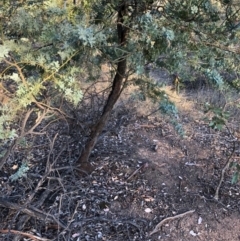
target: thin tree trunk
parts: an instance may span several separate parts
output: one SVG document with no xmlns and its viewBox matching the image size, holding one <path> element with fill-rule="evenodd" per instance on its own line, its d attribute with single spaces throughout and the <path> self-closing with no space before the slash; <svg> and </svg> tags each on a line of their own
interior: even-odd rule
<svg viewBox="0 0 240 241">
<path fill-rule="evenodd" d="M 107 101 L 104 107 L 102 114 L 100 118 L 93 128 L 91 133 L 81 154 L 77 162 L 77 164 L 81 164 L 87 162 L 91 153 L 91 152 L 94 147 L 96 143 L 98 138 L 102 131 L 114 106 L 120 95 L 122 90 L 122 87 L 126 73 L 127 67 L 127 62 L 125 56 L 118 61 L 117 68 L 113 82 L 112 88 Z M 127 29 L 123 26 L 123 21 L 124 13 L 126 13 L 125 4 L 123 3 L 120 7 L 119 11 L 118 12 L 117 31 L 120 45 L 123 46 L 126 42 L 127 33 Z"/>
</svg>

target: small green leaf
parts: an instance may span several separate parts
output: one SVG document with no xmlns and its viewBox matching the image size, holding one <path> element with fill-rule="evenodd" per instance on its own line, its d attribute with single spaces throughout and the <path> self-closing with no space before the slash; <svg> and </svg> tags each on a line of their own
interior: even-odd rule
<svg viewBox="0 0 240 241">
<path fill-rule="evenodd" d="M 235 172 L 232 178 L 231 182 L 232 184 L 236 184 L 238 182 L 239 176 L 239 172 Z"/>
<path fill-rule="evenodd" d="M 223 126 L 222 124 L 216 124 L 216 129 L 221 130 L 222 130 Z"/>
</svg>

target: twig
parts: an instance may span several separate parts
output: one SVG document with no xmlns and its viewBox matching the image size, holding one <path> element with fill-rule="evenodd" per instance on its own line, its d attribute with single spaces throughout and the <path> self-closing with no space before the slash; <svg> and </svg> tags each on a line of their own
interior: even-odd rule
<svg viewBox="0 0 240 241">
<path fill-rule="evenodd" d="M 29 131 L 25 132 L 26 122 L 27 122 L 29 117 L 33 111 L 34 110 L 28 110 L 26 114 L 21 125 L 21 132 L 19 137 L 15 139 L 3 157 L 0 161 L 0 170 L 11 153 L 11 152 L 14 148 L 16 143 L 17 143 L 19 139 L 29 134 L 36 134 L 36 135 L 40 134 L 44 134 L 45 133 L 40 133 L 32 131 L 41 123 L 42 120 L 45 116 L 47 112 L 47 111 L 44 110 L 42 115 L 40 117 L 36 123 Z"/>
<path fill-rule="evenodd" d="M 59 118 L 61 117 L 57 118 L 51 121 L 43 127 L 41 131 L 43 131 L 47 129 L 51 124 L 60 120 L 62 118 Z M 65 117 L 64 119 L 68 125 L 68 130 L 69 128 L 69 124 L 66 119 Z"/>
<path fill-rule="evenodd" d="M 36 132 L 34 132 L 34 129 L 41 124 L 42 121 L 48 112 L 48 110 L 44 109 L 43 110 L 42 115 L 40 115 L 38 114 L 37 120 L 36 118 L 35 123 L 29 130 L 26 131 L 26 128 L 27 122 L 30 116 L 33 112 L 35 110 L 31 109 L 32 110 L 28 110 L 25 116 L 21 126 L 21 133 L 18 139 L 19 139 L 29 134 L 41 135 L 46 133 Z"/>
<path fill-rule="evenodd" d="M 29 117 L 33 111 L 33 109 L 29 110 L 28 110 L 23 120 L 21 127 L 21 132 L 20 136 L 23 137 L 25 132 L 26 124 L 27 122 Z"/>
<path fill-rule="evenodd" d="M 15 230 L 0 230 L 0 233 L 5 233 L 3 234 L 11 233 L 24 236 L 32 239 L 33 240 L 47 241 L 51 241 L 50 239 L 46 239 L 46 238 L 39 237 L 35 235 L 28 233 Z"/>
<path fill-rule="evenodd" d="M 23 230 L 27 222 L 30 220 L 31 216 L 29 215 L 22 215 L 19 219 L 16 226 L 14 227 L 18 230 Z M 48 187 L 42 194 L 35 204 L 35 208 L 39 208 L 44 202 L 48 196 L 50 192 L 50 190 Z M 21 235 L 16 235 L 13 240 L 13 241 L 17 241 L 21 238 L 18 237 Z"/>
<path fill-rule="evenodd" d="M 231 156 L 232 157 L 234 150 L 228 158 L 226 163 L 221 172 L 221 177 L 218 185 L 216 189 L 215 196 L 214 194 L 214 199 L 217 200 L 219 199 L 219 191 L 224 178 L 224 175 L 229 166 L 231 160 Z"/>
<path fill-rule="evenodd" d="M 48 112 L 48 108 L 47 110 L 44 109 L 42 114 L 38 115 L 37 120 L 36 118 L 35 123 L 25 134 L 25 135 L 30 134 L 32 134 L 34 130 L 37 126 L 41 124 L 42 121 L 45 117 Z"/>
<path fill-rule="evenodd" d="M 219 190 L 223 181 L 225 173 L 228 168 L 232 157 L 235 151 L 236 145 L 235 140 L 233 143 L 234 145 L 232 151 L 230 155 L 227 159 L 226 163 L 221 172 L 221 177 L 218 185 L 216 189 L 215 196 L 214 194 L 214 199 L 217 200 L 219 199 Z M 227 129 L 229 133 L 232 137 L 234 139 L 235 139 L 228 127 L 226 126 Z"/>
<path fill-rule="evenodd" d="M 5 62 L 11 66 L 12 66 L 16 68 L 23 83 L 25 87 L 28 87 L 28 84 L 24 75 L 22 71 L 22 70 L 18 64 L 14 61 L 14 63 L 7 60 L 8 59 L 3 59 Z"/>
<path fill-rule="evenodd" d="M 45 169 L 45 173 L 44 174 L 37 184 L 31 195 L 29 195 L 29 196 L 26 202 L 25 201 L 25 206 L 27 206 L 33 199 L 33 198 L 42 185 L 45 181 L 49 175 L 51 171 L 52 172 L 53 171 L 52 167 L 50 163 L 50 157 L 53 151 L 54 144 L 57 136 L 59 134 L 57 133 L 54 138 L 53 141 L 50 141 L 50 149 L 48 157 L 47 162 Z"/>
<path fill-rule="evenodd" d="M 74 218 L 75 214 L 79 211 L 77 211 L 80 203 L 80 201 L 77 201 L 77 203 L 75 207 L 74 212 L 72 214 L 67 226 L 68 229 L 69 227 L 74 220 Z"/>
<path fill-rule="evenodd" d="M 24 204 L 25 205 L 16 205 L 18 204 L 8 202 L 0 197 L 0 204 L 5 205 L 3 204 L 7 205 L 7 207 L 15 209 L 23 212 L 31 216 L 39 218 L 44 221 L 47 220 L 52 222 L 56 222 L 59 226 L 65 229 L 67 227 L 63 224 L 52 215 L 51 214 L 47 214 L 38 209 L 34 207 L 28 208 L 27 207 L 33 199 L 35 195 L 47 178 L 52 171 L 54 171 L 53 166 L 57 160 L 64 149 L 64 147 L 52 164 L 50 162 L 50 158 L 52 153 L 53 153 L 53 149 L 58 133 L 54 136 L 53 141 L 50 140 L 50 149 L 44 174 L 37 184 L 35 188 Z"/>
<path fill-rule="evenodd" d="M 131 174 L 127 179 L 127 182 L 129 180 L 139 172 L 140 170 L 145 168 L 148 167 L 148 163 L 146 163 L 148 162 L 144 163 Z"/>
<path fill-rule="evenodd" d="M 53 107 L 47 104 L 41 102 L 35 101 L 37 102 L 34 102 L 38 107 L 44 110 L 46 108 L 53 111 L 60 113 L 61 115 L 65 117 L 65 116 L 70 119 L 74 119 L 70 116 L 69 116 L 59 108 Z"/>
<path fill-rule="evenodd" d="M 137 130 L 139 128 L 155 128 L 161 126 L 159 123 L 159 125 L 155 125 L 141 124 L 136 124 L 136 126 Z"/>
<path fill-rule="evenodd" d="M 150 236 L 158 232 L 159 232 L 160 229 L 163 224 L 169 221 L 175 220 L 176 219 L 181 218 L 187 215 L 195 212 L 195 210 L 191 210 L 184 213 L 180 214 L 179 214 L 175 216 L 166 218 L 161 221 L 161 222 L 157 224 L 153 231 L 150 232 L 149 235 Z"/>
<path fill-rule="evenodd" d="M 52 167 L 55 163 L 56 160 L 54 160 L 54 161 L 51 165 L 50 162 L 51 154 L 53 154 L 53 150 L 57 136 L 58 136 L 58 132 L 54 137 L 52 141 L 51 141 L 49 137 L 47 136 L 50 142 L 50 149 L 47 160 L 45 171 L 45 175 L 46 175 L 52 171 L 53 170 Z M 62 152 L 63 151 L 59 152 L 62 153 Z"/>
</svg>

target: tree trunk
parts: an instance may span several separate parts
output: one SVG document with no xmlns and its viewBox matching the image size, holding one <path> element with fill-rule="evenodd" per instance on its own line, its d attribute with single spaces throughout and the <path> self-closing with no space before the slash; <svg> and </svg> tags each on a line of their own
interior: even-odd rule
<svg viewBox="0 0 240 241">
<path fill-rule="evenodd" d="M 97 123 L 94 126 L 89 137 L 83 150 L 77 162 L 77 164 L 81 164 L 87 162 L 91 153 L 91 152 L 95 145 L 99 136 L 103 129 L 113 108 L 121 93 L 124 79 L 126 74 L 127 66 L 127 62 L 125 57 L 122 57 L 119 61 L 117 65 L 117 68 L 113 82 L 112 88 L 105 105 L 101 116 Z M 123 46 L 126 42 L 127 32 L 127 28 L 123 26 L 123 18 L 126 13 L 125 4 L 123 3 L 120 7 L 119 12 L 118 10 L 117 31 L 120 45 Z"/>
</svg>

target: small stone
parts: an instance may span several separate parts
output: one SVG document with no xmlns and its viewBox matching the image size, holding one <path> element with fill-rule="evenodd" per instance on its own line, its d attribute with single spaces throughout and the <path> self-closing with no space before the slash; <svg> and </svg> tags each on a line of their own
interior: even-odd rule
<svg viewBox="0 0 240 241">
<path fill-rule="evenodd" d="M 152 212 L 152 209 L 148 208 L 147 209 L 146 207 L 145 212 L 148 213 Z"/>
</svg>

